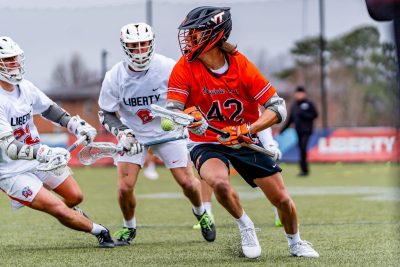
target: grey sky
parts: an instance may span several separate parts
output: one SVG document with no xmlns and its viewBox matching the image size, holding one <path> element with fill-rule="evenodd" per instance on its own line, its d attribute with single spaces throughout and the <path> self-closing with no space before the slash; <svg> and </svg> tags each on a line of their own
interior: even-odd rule
<svg viewBox="0 0 400 267">
<path fill-rule="evenodd" d="M 27 77 L 43 90 L 51 87 L 50 76 L 56 64 L 61 61 L 67 61 L 74 52 L 80 54 L 90 69 L 100 71 L 100 50 L 105 49 L 109 52 L 108 68 L 121 59 L 122 53 L 119 44 L 119 30 L 125 23 L 146 21 L 145 0 L 0 0 L 0 36 L 9 36 L 19 43 L 27 56 Z M 293 42 L 307 35 L 315 35 L 319 34 L 318 0 L 235 0 L 231 1 L 163 0 L 153 0 L 153 27 L 156 34 L 156 48 L 158 52 L 176 59 L 180 56 L 177 40 L 177 27 L 189 10 L 200 5 L 211 5 L 230 6 L 233 19 L 233 30 L 230 40 L 237 45 L 253 61 L 262 49 L 266 50 L 268 58 L 273 58 L 281 54 L 287 53 Z M 326 36 L 330 38 L 349 31 L 355 27 L 363 25 L 378 25 L 384 39 L 389 38 L 389 23 L 376 23 L 368 15 L 364 0 L 325 0 L 326 24 Z"/>
</svg>

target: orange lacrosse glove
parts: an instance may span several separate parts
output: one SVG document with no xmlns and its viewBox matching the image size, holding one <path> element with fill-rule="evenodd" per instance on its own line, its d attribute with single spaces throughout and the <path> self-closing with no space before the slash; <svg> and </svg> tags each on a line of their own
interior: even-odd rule
<svg viewBox="0 0 400 267">
<path fill-rule="evenodd" d="M 220 135 L 217 136 L 218 141 L 223 145 L 231 147 L 237 149 L 241 147 L 241 143 L 256 144 L 257 140 L 253 138 L 249 132 L 250 128 L 250 124 L 246 123 L 239 126 L 229 126 L 222 129 L 225 132 L 229 133 L 231 135 L 227 138 L 225 138 Z"/>
<path fill-rule="evenodd" d="M 208 125 L 207 121 L 204 118 L 201 112 L 194 106 L 193 106 L 184 110 L 184 113 L 193 117 L 194 117 L 194 121 L 190 124 L 187 126 L 188 130 L 197 135 L 201 135 L 205 133 L 207 129 Z"/>
</svg>

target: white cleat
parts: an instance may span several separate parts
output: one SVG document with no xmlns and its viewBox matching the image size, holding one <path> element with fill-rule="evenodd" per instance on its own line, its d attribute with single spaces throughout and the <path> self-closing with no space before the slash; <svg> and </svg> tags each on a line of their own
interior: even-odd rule
<svg viewBox="0 0 400 267">
<path fill-rule="evenodd" d="M 244 228 L 240 229 L 242 250 L 244 255 L 244 256 L 251 259 L 260 257 L 261 253 L 261 248 L 259 244 L 254 226 L 252 227 Z"/>
<path fill-rule="evenodd" d="M 319 254 L 312 248 L 312 244 L 310 242 L 303 240 L 300 241 L 288 247 L 292 256 L 302 257 L 317 258 L 319 257 Z"/>
</svg>

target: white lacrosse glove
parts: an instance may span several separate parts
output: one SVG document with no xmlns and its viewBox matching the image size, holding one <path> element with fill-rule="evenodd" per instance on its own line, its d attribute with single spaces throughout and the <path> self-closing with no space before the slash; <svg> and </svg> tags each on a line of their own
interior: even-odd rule
<svg viewBox="0 0 400 267">
<path fill-rule="evenodd" d="M 275 156 L 273 158 L 274 161 L 280 160 L 282 157 L 282 153 L 279 148 L 279 145 L 277 141 L 273 140 L 273 142 L 267 145 L 267 149 L 268 149 L 274 152 L 275 154 Z"/>
<path fill-rule="evenodd" d="M 138 154 L 142 152 L 143 150 L 143 146 L 135 139 L 133 131 L 130 129 L 125 129 L 127 130 L 119 131 L 119 132 L 117 136 L 118 143 L 117 147 L 121 148 L 130 156 Z"/>
<path fill-rule="evenodd" d="M 42 163 L 46 163 L 53 159 L 54 158 L 58 157 L 63 158 L 67 163 L 71 158 L 71 156 L 69 151 L 63 148 L 57 147 L 51 148 L 46 145 L 40 145 L 36 155 L 36 160 Z"/>
<path fill-rule="evenodd" d="M 188 130 L 196 135 L 201 135 L 205 134 L 206 131 L 208 126 L 208 123 L 203 116 L 199 110 L 194 106 L 191 107 L 184 110 L 184 113 L 193 117 L 194 117 L 194 122 L 193 122 L 187 126 L 187 128 Z"/>
<path fill-rule="evenodd" d="M 78 115 L 71 117 L 71 118 L 67 125 L 67 128 L 69 132 L 73 134 L 78 138 L 82 136 L 86 136 L 86 140 L 83 143 L 85 146 L 93 141 L 97 133 L 96 129 L 86 122 L 87 121 L 82 120 Z"/>
</svg>

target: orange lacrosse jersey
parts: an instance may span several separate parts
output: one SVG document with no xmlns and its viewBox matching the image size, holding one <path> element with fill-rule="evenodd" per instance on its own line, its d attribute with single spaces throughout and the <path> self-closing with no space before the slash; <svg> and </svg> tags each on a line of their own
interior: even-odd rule
<svg viewBox="0 0 400 267">
<path fill-rule="evenodd" d="M 259 115 L 259 105 L 263 105 L 266 102 L 275 94 L 276 90 L 254 65 L 245 56 L 236 51 L 233 55 L 227 54 L 226 58 L 230 67 L 223 75 L 218 75 L 213 73 L 199 60 L 189 63 L 183 56 L 176 64 L 171 74 L 168 85 L 168 101 L 178 101 L 184 103 L 186 108 L 193 106 L 197 106 L 210 124 L 220 129 L 229 126 L 240 125 L 247 122 L 252 123 L 258 119 Z M 205 136 L 196 136 L 190 132 L 190 139 L 197 142 L 216 142 L 216 134 L 208 130 Z"/>
</svg>

